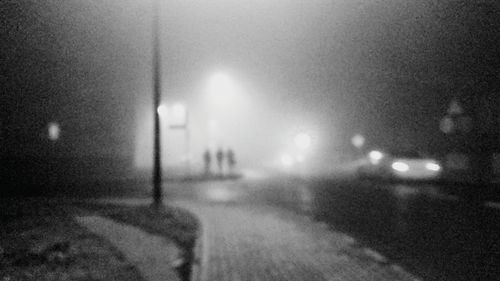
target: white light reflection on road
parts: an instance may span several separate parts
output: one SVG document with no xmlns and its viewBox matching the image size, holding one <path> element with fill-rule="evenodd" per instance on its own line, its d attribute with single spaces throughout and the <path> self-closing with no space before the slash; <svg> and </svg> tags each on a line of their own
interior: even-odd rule
<svg viewBox="0 0 500 281">
<path fill-rule="evenodd" d="M 233 189 L 232 191 L 229 187 L 222 185 L 215 184 L 206 188 L 206 198 L 210 200 L 210 201 L 219 202 L 226 202 L 231 201 L 237 198 L 237 194 Z"/>
</svg>

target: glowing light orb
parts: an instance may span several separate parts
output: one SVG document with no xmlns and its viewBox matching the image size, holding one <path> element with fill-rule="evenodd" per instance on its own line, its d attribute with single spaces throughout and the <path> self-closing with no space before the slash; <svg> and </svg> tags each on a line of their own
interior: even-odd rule
<svg viewBox="0 0 500 281">
<path fill-rule="evenodd" d="M 225 94 L 230 94 L 233 89 L 233 82 L 229 77 L 229 76 L 223 73 L 216 73 L 211 77 L 210 82 L 210 88 L 211 92 L 215 94 L 219 94 L 222 96 L 227 95 Z"/>
<path fill-rule="evenodd" d="M 241 94 L 238 90 L 232 78 L 224 73 L 217 73 L 210 77 L 208 88 L 208 95 L 210 106 L 215 109 L 220 110 L 227 110 L 230 108 L 238 107 L 242 102 L 241 98 Z"/>
<path fill-rule="evenodd" d="M 392 168 L 397 171 L 402 172 L 407 172 L 409 169 L 409 165 L 403 162 L 397 161 L 392 164 Z"/>
<path fill-rule="evenodd" d="M 425 165 L 426 169 L 433 171 L 439 171 L 441 170 L 441 166 L 439 164 L 435 163 L 431 163 L 433 162 L 429 163 L 428 163 Z"/>
<path fill-rule="evenodd" d="M 312 140 L 310 136 L 308 134 L 304 133 L 299 133 L 301 134 L 296 135 L 294 139 L 295 143 L 298 148 L 303 150 L 307 149 L 311 146 Z"/>
<path fill-rule="evenodd" d="M 163 118 L 167 116 L 168 110 L 167 111 L 167 106 L 162 104 L 163 105 L 158 106 L 157 111 L 159 115 Z"/>
<path fill-rule="evenodd" d="M 351 141 L 354 147 L 358 148 L 358 149 L 362 147 L 365 143 L 365 138 L 361 135 L 357 134 L 352 137 Z"/>
<path fill-rule="evenodd" d="M 385 155 L 381 152 L 376 150 L 369 152 L 369 158 L 372 160 L 377 161 L 381 160 L 384 156 Z"/>
<path fill-rule="evenodd" d="M 48 125 L 48 137 L 50 140 L 55 141 L 59 139 L 60 137 L 60 131 L 61 133 L 60 125 L 56 122 L 50 122 Z"/>
</svg>

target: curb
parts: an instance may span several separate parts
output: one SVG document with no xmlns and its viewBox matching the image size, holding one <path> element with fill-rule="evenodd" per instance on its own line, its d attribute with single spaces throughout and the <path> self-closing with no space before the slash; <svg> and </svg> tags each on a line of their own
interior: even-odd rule
<svg viewBox="0 0 500 281">
<path fill-rule="evenodd" d="M 198 236 L 196 240 L 194 249 L 193 250 L 193 261 L 191 269 L 191 276 L 190 281 L 203 281 L 207 280 L 206 272 L 207 268 L 208 258 L 208 235 L 205 221 L 201 217 L 197 216 L 199 224 Z"/>
</svg>

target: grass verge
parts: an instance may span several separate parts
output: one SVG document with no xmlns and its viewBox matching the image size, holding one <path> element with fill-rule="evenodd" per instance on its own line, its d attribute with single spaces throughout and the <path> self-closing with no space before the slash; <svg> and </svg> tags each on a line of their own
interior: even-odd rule
<svg viewBox="0 0 500 281">
<path fill-rule="evenodd" d="M 172 241 L 178 245 L 181 250 L 181 255 L 179 258 L 179 262 L 176 268 L 181 280 L 190 280 L 192 265 L 194 261 L 194 248 L 198 232 L 199 226 L 197 218 L 187 211 L 177 208 L 166 206 L 155 207 L 150 205 L 133 205 L 111 204 L 85 204 L 85 209 L 96 213 L 107 218 L 137 227 L 151 234 L 160 236 Z"/>
<path fill-rule="evenodd" d="M 48 202 L 41 198 L 32 199 L 12 199 L 0 201 L 0 281 L 29 280 L 118 280 L 143 280 L 137 270 L 108 241 L 89 232 L 73 220 L 73 215 L 99 215 L 140 228 L 148 233 L 164 237 L 175 242 L 182 252 L 176 269 L 182 280 L 189 280 L 194 256 L 193 252 L 198 230 L 198 220 L 186 211 L 171 207 L 154 208 L 147 205 L 128 206 L 130 205 L 83 203 L 72 203 L 52 200 Z"/>
<path fill-rule="evenodd" d="M 142 280 L 137 270 L 108 242 L 101 238 L 90 233 L 85 229 L 74 222 L 67 206 L 51 204 L 38 200 L 11 200 L 0 202 L 0 256 L 0 280 L 4 281 L 25 280 L 128 280 Z"/>
</svg>

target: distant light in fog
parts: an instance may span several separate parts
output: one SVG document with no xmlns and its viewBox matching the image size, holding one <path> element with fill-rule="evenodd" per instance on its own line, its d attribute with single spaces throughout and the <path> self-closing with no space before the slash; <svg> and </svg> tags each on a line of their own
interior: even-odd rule
<svg viewBox="0 0 500 281">
<path fill-rule="evenodd" d="M 407 172 L 409 169 L 409 165 L 403 162 L 397 161 L 392 164 L 392 168 L 397 171 L 402 172 Z"/>
<path fill-rule="evenodd" d="M 162 104 L 162 105 L 159 106 L 157 110 L 159 114 L 162 118 L 166 117 L 168 112 L 167 107 L 167 106 Z"/>
<path fill-rule="evenodd" d="M 301 134 L 296 135 L 294 139 L 296 146 L 300 149 L 304 150 L 309 148 L 311 144 L 312 141 L 310 136 L 308 134 L 304 133 L 299 133 Z"/>
<path fill-rule="evenodd" d="M 226 95 L 231 93 L 233 89 L 233 82 L 229 77 L 227 74 L 221 73 L 216 73 L 211 77 L 210 82 L 210 90 L 213 94 L 222 96 L 223 97 Z"/>
<path fill-rule="evenodd" d="M 55 122 L 50 122 L 48 125 L 48 136 L 50 140 L 55 141 L 59 139 L 60 137 L 60 132 L 61 130 L 59 124 Z"/>
<path fill-rule="evenodd" d="M 217 110 L 226 110 L 229 108 L 237 106 L 241 102 L 237 88 L 232 78 L 228 75 L 224 73 L 217 73 L 210 77 L 208 88 L 209 97 L 209 101 L 212 107 Z"/>
<path fill-rule="evenodd" d="M 433 171 L 439 171 L 441 170 L 441 166 L 440 165 L 436 163 L 430 162 L 431 163 L 426 163 L 426 166 L 425 164 L 426 169 Z"/>
<path fill-rule="evenodd" d="M 382 152 L 375 150 L 371 151 L 370 151 L 368 155 L 370 162 L 374 164 L 378 164 L 380 161 L 384 156 L 384 154 Z"/>
<path fill-rule="evenodd" d="M 354 147 L 359 148 L 363 147 L 363 146 L 365 142 L 365 138 L 361 135 L 359 134 L 357 134 L 352 137 L 351 141 Z"/>
<path fill-rule="evenodd" d="M 294 160 L 292 156 L 288 154 L 286 154 L 281 157 L 281 162 L 284 167 L 287 168 L 293 165 L 294 164 Z"/>
</svg>

